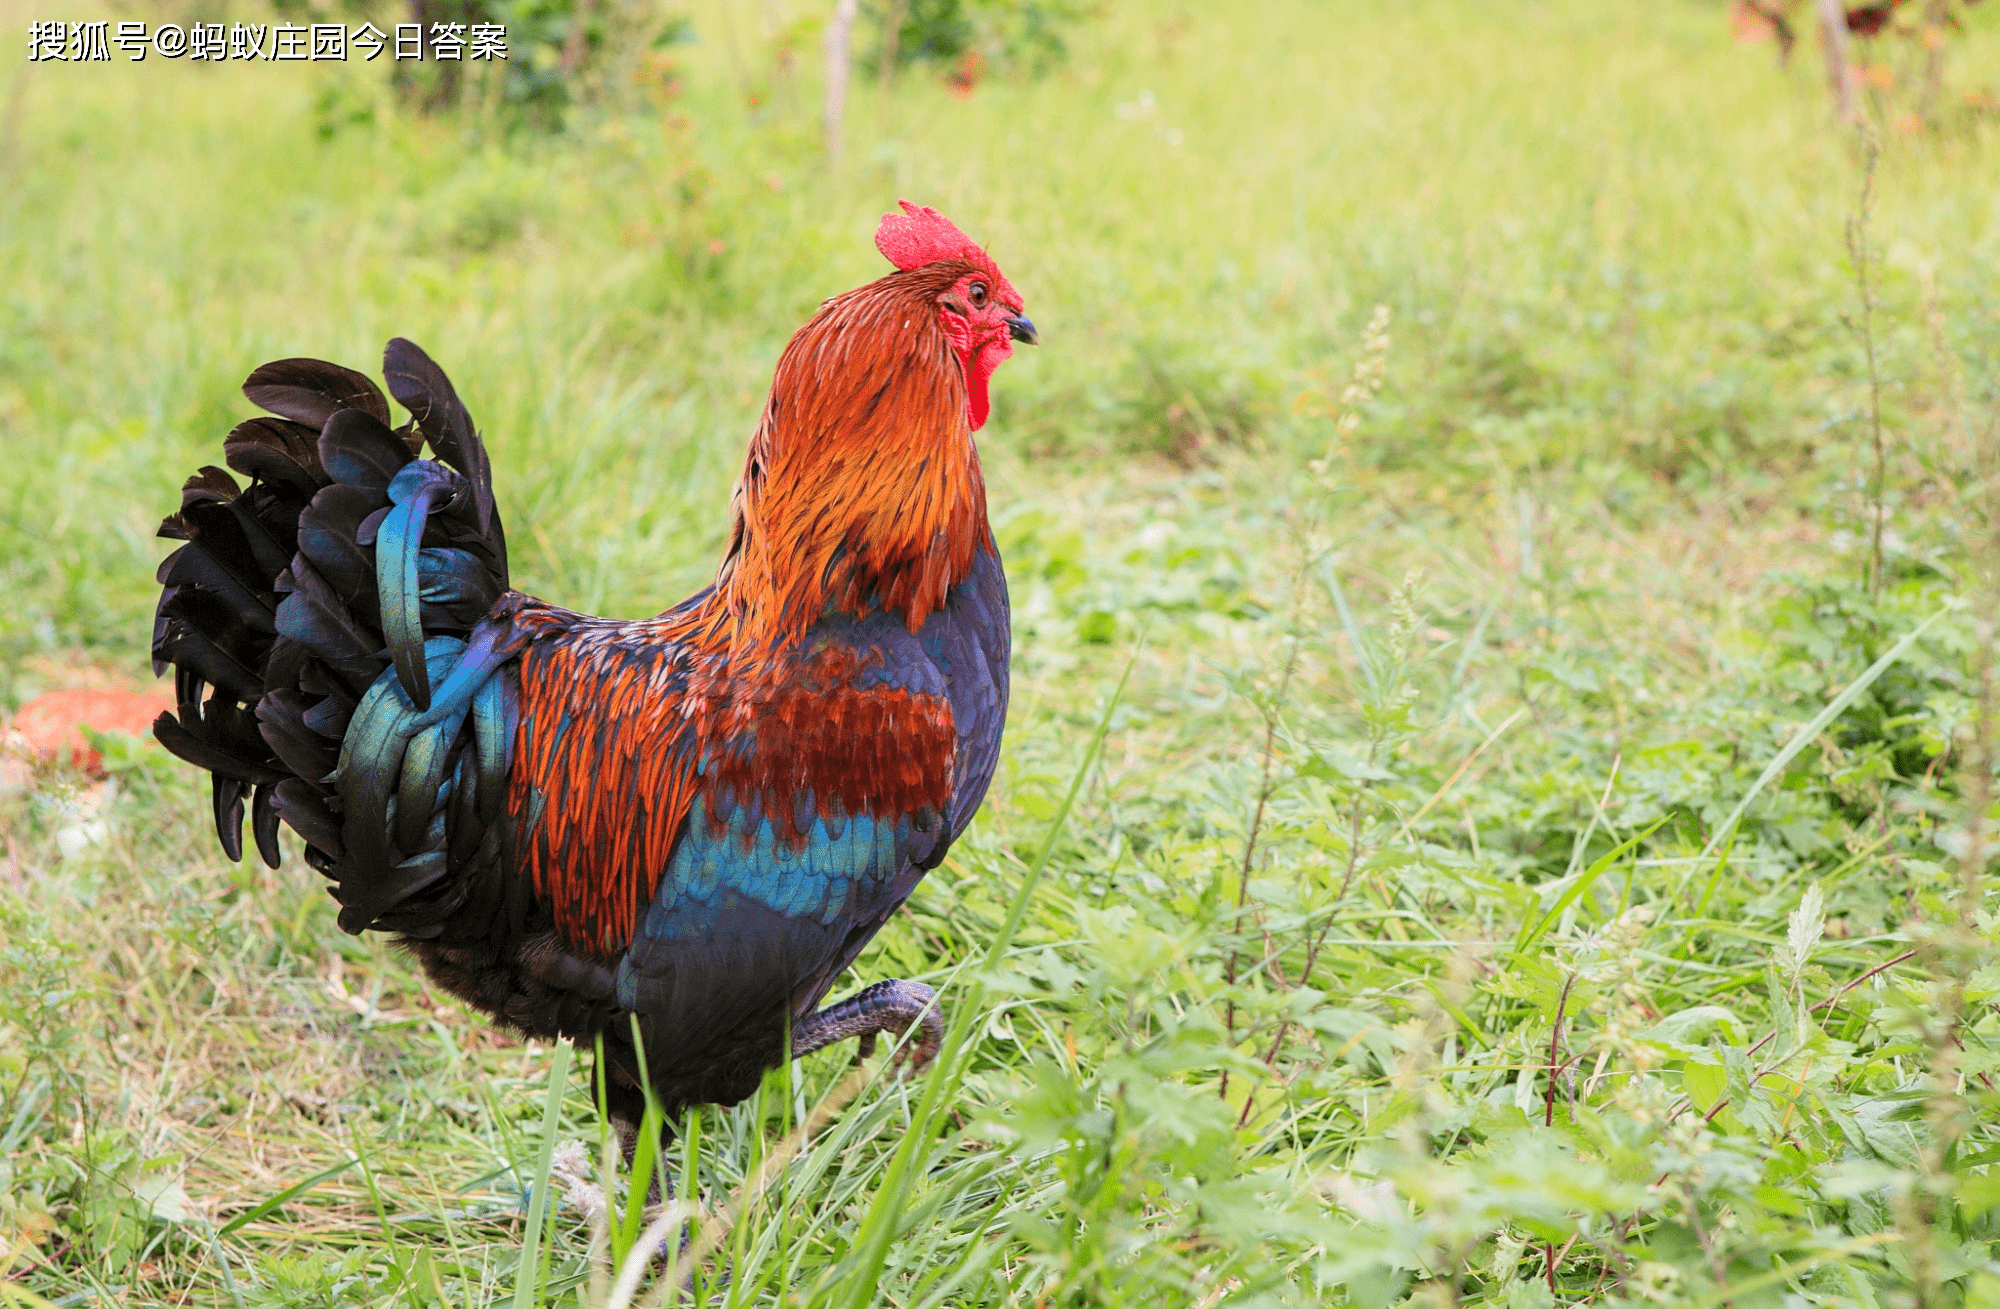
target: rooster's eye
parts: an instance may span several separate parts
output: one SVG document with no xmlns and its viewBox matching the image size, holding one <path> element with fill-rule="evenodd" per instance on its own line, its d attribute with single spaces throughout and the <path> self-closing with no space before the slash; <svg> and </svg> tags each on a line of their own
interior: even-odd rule
<svg viewBox="0 0 2000 1309">
<path fill-rule="evenodd" d="M 987 288 L 983 283 L 973 282 L 968 289 L 968 294 L 974 308 L 984 308 L 988 293 Z"/>
</svg>

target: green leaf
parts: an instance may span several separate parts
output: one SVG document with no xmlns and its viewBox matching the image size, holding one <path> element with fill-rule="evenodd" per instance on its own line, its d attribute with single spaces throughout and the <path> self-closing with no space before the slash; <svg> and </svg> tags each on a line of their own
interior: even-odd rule
<svg viewBox="0 0 2000 1309">
<path fill-rule="evenodd" d="M 1350 1277 L 1346 1283 L 1349 1299 L 1360 1309 L 1384 1309 L 1400 1301 L 1409 1281 L 1408 1273 L 1391 1265 L 1377 1264 L 1365 1271 Z"/>
<path fill-rule="evenodd" d="M 1682 1069 L 1683 1087 L 1696 1108 L 1706 1114 L 1727 1092 L 1728 1078 L 1726 1070 L 1718 1065 L 1689 1061 Z"/>
<path fill-rule="evenodd" d="M 571 1056 L 571 1046 L 567 1041 L 557 1043 L 549 1075 L 542 1122 L 541 1139 L 521 1252 L 516 1274 L 514 1309 L 531 1309 L 536 1304 L 541 1282 L 539 1253 L 545 1217 L 550 1212 L 548 1202 L 552 1188 L 551 1161 L 560 1127 L 561 1107 Z"/>
<path fill-rule="evenodd" d="M 1525 921 L 1520 935 L 1513 952 L 1518 955 L 1526 951 L 1556 920 L 1574 902 L 1615 862 L 1665 823 L 1668 819 L 1663 816 L 1602 856 L 1579 874 L 1539 921 L 1530 926 Z"/>
<path fill-rule="evenodd" d="M 355 1156 L 321 1171 L 267 1199 L 222 1226 L 216 1235 L 228 1236 L 250 1223 L 256 1222 L 320 1184 L 340 1175 L 357 1164 L 360 1160 Z"/>
<path fill-rule="evenodd" d="M 1298 769 L 1300 776 L 1324 780 L 1380 781 L 1394 779 L 1397 775 L 1392 771 L 1371 763 L 1351 751 L 1339 748 L 1315 752 Z"/>
<path fill-rule="evenodd" d="M 1700 1005 L 1666 1015 L 1651 1027 L 1636 1034 L 1641 1039 L 1665 1044 L 1692 1045 L 1703 1040 L 1712 1033 L 1719 1034 L 1728 1040 L 1740 1042 L 1744 1037 L 1741 1022 L 1731 1010 L 1718 1005 Z"/>
<path fill-rule="evenodd" d="M 133 1188 L 135 1198 L 145 1207 L 150 1218 L 155 1221 L 177 1224 L 189 1222 L 196 1217 L 190 1197 L 178 1180 L 168 1173 L 160 1172 L 141 1179 Z"/>
<path fill-rule="evenodd" d="M 1975 1218 L 2000 1205 L 2000 1173 L 1989 1173 L 1981 1175 L 1958 1178 L 1956 1196 L 1959 1206 L 1967 1218 Z"/>
<path fill-rule="evenodd" d="M 1756 797 L 1770 782 L 1783 773 L 1795 757 L 1864 693 L 1878 679 L 1905 654 L 1928 629 L 1952 610 L 1953 606 L 1947 605 L 1906 635 L 1821 710 L 1812 720 L 1802 727 L 1762 772 L 1728 818 L 1716 828 L 1698 858 L 1705 860 L 1723 840 L 1733 835 L 1736 827 Z"/>
</svg>

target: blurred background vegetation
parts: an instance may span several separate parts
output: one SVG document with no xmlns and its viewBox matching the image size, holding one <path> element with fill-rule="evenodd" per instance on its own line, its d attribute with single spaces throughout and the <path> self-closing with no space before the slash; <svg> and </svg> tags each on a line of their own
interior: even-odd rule
<svg viewBox="0 0 2000 1309">
<path fill-rule="evenodd" d="M 868 235 L 899 195 L 937 206 L 983 242 L 1025 297 L 1044 340 L 1000 373 L 981 447 L 1016 606 L 1016 697 L 1001 780 L 978 825 L 857 970 L 947 981 L 967 1039 L 925 1082 L 878 1075 L 802 1144 L 779 1145 L 823 1096 L 853 1094 L 834 1055 L 770 1079 L 758 1101 L 683 1126 L 677 1184 L 713 1218 L 694 1289 L 710 1304 L 2000 1304 L 1995 905 L 1986 885 L 1994 551 L 1990 464 L 2000 413 L 2000 6 L 1910 2 L 1849 30 L 1847 122 L 1805 6 L 1393 3 L 873 0 L 854 6 L 838 166 L 828 156 L 825 2 L 467 1 L 510 27 L 505 66 L 9 64 L 0 115 L 0 708 L 51 687 L 142 678 L 161 514 L 247 408 L 236 387 L 257 362 L 306 353 L 369 368 L 388 336 L 411 335 L 447 367 L 489 438 L 519 587 L 595 613 L 649 614 L 707 581 L 722 544 L 727 495 L 778 350 L 823 298 L 883 272 Z M 146 747 L 110 741 L 108 784 L 50 765 L 0 801 L 0 1297 L 170 1305 L 615 1303 L 580 1210 L 556 1205 L 539 1263 L 520 1257 L 533 1195 L 561 1188 L 538 1144 L 599 1131 L 581 1072 L 545 1102 L 553 1056 L 489 1034 L 381 942 L 342 937 L 310 871 L 222 865 L 193 778 Z M 270 21 L 272 12 L 200 0 L 54 12 L 1 2 L 17 37 L 31 20 Z M 407 12 L 330 4 L 281 11 L 389 27 Z M 979 965 L 1020 894 L 1028 914 L 998 963 Z"/>
</svg>

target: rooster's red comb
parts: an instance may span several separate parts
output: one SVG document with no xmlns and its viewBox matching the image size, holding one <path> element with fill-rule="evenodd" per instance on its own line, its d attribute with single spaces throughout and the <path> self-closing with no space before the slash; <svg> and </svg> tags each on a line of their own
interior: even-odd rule
<svg viewBox="0 0 2000 1309">
<path fill-rule="evenodd" d="M 962 259 L 986 269 L 1004 286 L 1007 281 L 983 250 L 934 208 L 916 205 L 907 200 L 899 200 L 902 214 L 885 214 L 876 232 L 875 243 L 879 251 L 899 269 L 907 271 L 941 260 Z"/>
<path fill-rule="evenodd" d="M 918 206 L 907 200 L 899 200 L 903 214 L 884 214 L 874 238 L 879 251 L 900 269 L 907 271 L 941 260 L 961 258 L 970 253 L 983 254 L 979 247 L 950 221 L 929 206 Z"/>
</svg>

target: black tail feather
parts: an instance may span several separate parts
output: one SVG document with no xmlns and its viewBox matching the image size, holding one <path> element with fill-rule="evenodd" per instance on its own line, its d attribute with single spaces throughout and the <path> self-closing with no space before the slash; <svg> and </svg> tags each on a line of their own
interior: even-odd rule
<svg viewBox="0 0 2000 1309">
<path fill-rule="evenodd" d="M 184 482 L 182 490 L 182 511 L 199 504 L 228 502 L 241 493 L 241 487 L 227 471 L 211 465 L 206 465 Z"/>
<path fill-rule="evenodd" d="M 254 664 L 262 662 L 254 652 L 258 637 L 252 627 L 214 593 L 178 587 L 163 602 L 159 612 L 167 621 L 167 633 L 155 646 L 156 656 L 168 660 L 205 684 L 228 688 L 235 696 L 254 701 L 265 689 Z M 199 696 L 197 688 L 193 694 L 178 697 L 185 704 Z"/>
<path fill-rule="evenodd" d="M 163 562 L 157 579 L 163 586 L 215 598 L 239 616 L 238 623 L 257 627 L 267 635 L 275 635 L 274 617 L 278 598 L 270 591 L 271 572 L 257 577 L 257 561 L 239 532 L 224 533 L 204 530 L 196 532 L 194 538 L 203 541 L 201 550 L 180 549 Z M 220 516 L 224 522 L 232 522 L 225 510 Z"/>
<path fill-rule="evenodd" d="M 272 522 L 272 510 L 265 504 L 273 495 L 269 488 L 253 487 L 251 491 L 231 502 L 227 508 L 260 579 L 273 577 L 285 569 L 296 550 L 296 528 L 290 521 L 297 511 L 289 506 L 276 514 L 282 521 Z"/>
<path fill-rule="evenodd" d="M 413 425 L 392 431 L 388 400 L 372 379 L 319 359 L 286 359 L 259 367 L 244 384 L 245 396 L 272 415 L 239 423 L 223 443 L 228 467 L 251 480 L 247 488 L 222 467 L 202 467 L 182 488 L 181 509 L 163 522 L 159 535 L 185 543 L 162 563 L 153 646 L 156 673 L 174 667 L 179 713 L 160 716 L 154 734 L 174 754 L 211 772 L 217 838 L 231 860 L 242 858 L 246 800 L 257 852 L 275 868 L 281 819 L 308 842 L 308 862 L 342 881 L 343 925 L 368 926 L 374 905 L 427 936 L 437 936 L 436 914 L 467 901 L 465 887 L 438 886 L 442 857 L 413 856 L 394 866 L 356 868 L 349 859 L 340 797 L 333 782 L 341 743 L 361 698 L 387 667 L 373 546 L 374 527 L 390 507 L 387 484 L 429 441 L 435 455 L 467 476 L 472 493 L 438 509 L 424 528 L 419 564 L 423 634 L 464 636 L 507 589 L 504 539 L 493 506 L 489 460 L 468 415 L 444 373 L 412 344 L 398 340 L 387 350 L 391 389 L 413 416 Z M 442 782 L 436 816 L 422 822 L 414 812 L 397 825 L 403 835 L 441 842 L 449 828 L 453 850 L 494 856 L 492 795 L 476 807 L 454 795 L 460 783 Z M 472 731 L 429 767 L 443 779 L 471 775 Z"/>
<path fill-rule="evenodd" d="M 278 783 L 275 789 L 273 806 L 279 816 L 312 846 L 337 862 L 345 853 L 338 820 L 328 808 L 323 794 L 317 786 L 295 776 Z"/>
<path fill-rule="evenodd" d="M 380 388 L 369 378 L 358 372 L 317 359 L 297 358 L 266 363 L 255 370 L 242 386 L 246 397 L 262 409 L 320 430 L 337 411 L 355 409 L 375 416 L 385 427 L 390 419 L 389 408 Z"/>
<path fill-rule="evenodd" d="M 477 530 L 482 536 L 500 531 L 495 519 L 489 459 L 469 414 L 448 378 L 418 345 L 402 337 L 390 341 L 384 354 L 384 374 L 392 394 L 410 412 L 439 458 L 466 476 L 473 488 Z M 496 552 L 504 562 L 504 549 Z"/>
<path fill-rule="evenodd" d="M 383 646 L 382 634 L 349 608 L 315 568 L 301 558 L 295 560 L 290 572 L 291 592 L 280 605 L 276 618 L 277 632 L 305 646 L 330 671 L 341 678 L 350 694 L 358 698 L 387 662 L 380 654 Z"/>
<path fill-rule="evenodd" d="M 231 862 L 242 862 L 242 823 L 244 815 L 243 797 L 249 787 L 242 781 L 218 774 L 212 777 L 212 797 L 215 827 L 226 854 Z"/>
<path fill-rule="evenodd" d="M 282 780 L 286 775 L 271 766 L 239 758 L 189 729 L 171 713 L 163 713 L 154 721 L 155 738 L 171 752 L 185 760 L 220 776 L 247 783 L 275 782 Z"/>
<path fill-rule="evenodd" d="M 376 588 L 373 557 L 358 541 L 363 521 L 373 514 L 381 497 L 356 486 L 332 485 L 319 492 L 299 518 L 298 549 L 351 607 L 367 613 L 376 612 Z"/>
<path fill-rule="evenodd" d="M 278 838 L 278 815 L 274 803 L 275 785 L 266 783 L 256 787 L 251 811 L 253 834 L 260 856 L 269 867 L 276 868 L 282 859 Z"/>
<path fill-rule="evenodd" d="M 259 417 L 245 421 L 231 432 L 225 443 L 225 457 L 229 467 L 248 476 L 289 488 L 307 497 L 330 481 L 319 462 L 317 427 L 277 418 Z"/>
<path fill-rule="evenodd" d="M 362 411 L 349 409 L 334 415 L 319 434 L 319 452 L 322 465 L 331 479 L 349 486 L 379 493 L 385 491 L 394 474 L 414 458 L 407 445 L 392 432 L 387 424 Z"/>
<path fill-rule="evenodd" d="M 314 705 L 302 692 L 279 685 L 261 699 L 256 709 L 263 738 L 289 771 L 298 778 L 315 785 L 322 785 L 337 765 L 337 743 L 309 727 L 305 720 Z"/>
</svg>

